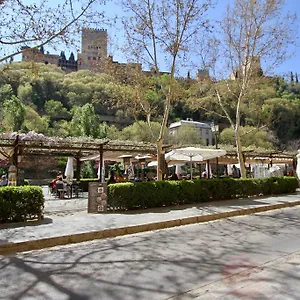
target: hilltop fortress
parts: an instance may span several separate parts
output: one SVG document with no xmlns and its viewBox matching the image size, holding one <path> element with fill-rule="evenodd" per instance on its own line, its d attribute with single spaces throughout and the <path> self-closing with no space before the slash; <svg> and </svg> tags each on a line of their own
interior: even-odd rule
<svg viewBox="0 0 300 300">
<path fill-rule="evenodd" d="M 91 70 L 95 72 L 98 72 L 117 75 L 126 81 L 128 72 L 128 69 L 142 71 L 142 65 L 139 63 L 120 63 L 116 61 L 113 61 L 113 56 L 107 54 L 108 34 L 106 29 L 99 29 L 83 28 L 81 36 L 81 53 L 77 53 L 77 60 L 72 52 L 68 60 L 63 50 L 60 55 L 55 54 L 51 54 L 48 52 L 44 53 L 43 46 L 39 49 L 35 48 L 23 47 L 22 61 L 33 62 L 31 61 L 49 64 L 54 64 L 58 66 L 67 73 L 80 70 Z M 253 65 L 253 75 L 259 77 L 263 75 L 263 73 L 259 57 L 255 57 Z M 198 69 L 196 76 L 196 81 L 210 80 L 209 69 Z M 245 67 L 240 65 L 235 71 L 230 74 L 229 79 L 234 80 L 240 78 Z M 144 71 L 142 72 L 148 75 L 154 75 L 154 69 L 149 71 Z M 187 79 L 190 79 L 188 72 Z M 163 72 L 160 74 L 164 74 L 167 72 Z"/>
<path fill-rule="evenodd" d="M 22 61 L 33 62 L 31 61 L 48 64 L 54 64 L 58 66 L 67 73 L 82 70 L 91 70 L 95 72 L 108 73 L 112 73 L 117 74 L 126 80 L 126 74 L 128 69 L 135 69 L 142 72 L 142 65 L 138 63 L 121 63 L 114 61 L 112 56 L 107 54 L 108 35 L 106 29 L 99 29 L 83 28 L 81 38 L 81 53 L 77 54 L 77 60 L 72 52 L 68 60 L 63 50 L 60 55 L 55 54 L 45 53 L 43 47 L 39 49 L 35 48 L 23 47 Z M 198 70 L 196 76 L 196 80 L 200 81 L 209 78 L 208 70 Z M 144 71 L 144 73 L 153 74 L 153 70 L 151 71 Z"/>
<path fill-rule="evenodd" d="M 126 80 L 128 69 L 135 69 L 142 72 L 142 65 L 138 63 L 121 63 L 114 61 L 112 56 L 107 54 L 108 35 L 106 29 L 99 29 L 83 28 L 81 38 L 81 53 L 76 54 L 78 57 L 76 61 L 74 54 L 72 52 L 68 60 L 63 50 L 60 55 L 55 54 L 45 53 L 43 47 L 39 49 L 35 48 L 23 48 L 22 61 L 33 62 L 31 61 L 48 64 L 54 64 L 58 66 L 67 73 L 82 70 L 91 70 L 95 72 L 106 73 L 121 76 L 122 79 Z M 147 71 L 144 73 L 152 73 Z"/>
<path fill-rule="evenodd" d="M 81 53 L 78 53 L 77 61 L 72 52 L 68 60 L 62 50 L 61 55 L 46 53 L 45 54 L 42 46 L 40 49 L 32 48 L 24 49 L 22 56 L 22 61 L 32 61 L 39 62 L 47 64 L 54 64 L 60 67 L 67 72 L 71 72 L 79 70 L 93 70 L 97 72 L 101 72 L 103 67 L 104 62 L 107 58 L 107 30 L 102 29 L 98 30 L 98 29 L 82 28 L 81 47 Z"/>
</svg>

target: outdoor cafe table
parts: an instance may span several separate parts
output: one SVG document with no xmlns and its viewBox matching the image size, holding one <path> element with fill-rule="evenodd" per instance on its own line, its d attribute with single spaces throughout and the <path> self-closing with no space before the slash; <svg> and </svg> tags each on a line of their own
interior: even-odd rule
<svg viewBox="0 0 300 300">
<path fill-rule="evenodd" d="M 66 193 L 68 198 L 72 198 L 74 197 L 78 198 L 79 196 L 79 183 L 75 182 L 74 182 L 70 184 L 66 184 Z"/>
</svg>

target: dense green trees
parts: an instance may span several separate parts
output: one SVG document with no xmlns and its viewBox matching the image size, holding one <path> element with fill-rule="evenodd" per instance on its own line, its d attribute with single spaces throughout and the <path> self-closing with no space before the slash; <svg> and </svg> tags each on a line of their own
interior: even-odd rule
<svg viewBox="0 0 300 300">
<path fill-rule="evenodd" d="M 4 129 L 7 131 L 18 131 L 22 129 L 22 126 L 24 122 L 26 110 L 25 111 L 25 106 L 17 97 L 13 95 L 10 99 L 5 100 L 3 104 L 3 121 Z"/>
<path fill-rule="evenodd" d="M 224 115 L 227 119 L 234 132 L 237 156 L 240 166 L 242 178 L 246 178 L 246 171 L 243 152 L 243 144 L 241 140 L 244 110 L 251 101 L 249 97 L 250 91 L 256 90 L 256 84 L 260 82 L 263 78 L 263 74 L 261 62 L 264 62 L 264 67 L 267 71 L 273 71 L 275 65 L 283 62 L 287 58 L 288 47 L 296 44 L 296 16 L 284 12 L 284 0 L 257 0 L 253 1 L 245 0 L 237 0 L 228 4 L 226 13 L 220 23 L 220 33 L 214 37 L 219 53 L 210 59 L 214 62 L 214 70 L 217 75 L 216 66 L 223 65 L 223 72 L 218 72 L 224 78 L 224 71 L 229 72 L 231 80 L 225 93 L 225 99 L 227 99 L 227 94 L 230 93 L 231 103 L 235 103 L 229 107 L 234 109 L 234 118 L 229 114 L 231 113 L 227 108 L 227 104 L 224 100 L 224 93 L 219 89 L 217 80 L 214 80 L 215 84 L 215 95 Z"/>
<path fill-rule="evenodd" d="M 111 76 L 90 71 L 83 71 L 66 74 L 53 65 L 36 64 L 20 62 L 10 64 L 8 69 L 0 74 L 0 127 L 7 131 L 19 130 L 24 132 L 32 130 L 48 135 L 67 136 L 88 136 L 96 138 L 104 138 L 155 142 L 159 133 L 164 97 L 161 86 L 155 78 L 146 77 L 142 87 L 138 90 L 134 83 L 123 83 Z M 300 92 L 300 84 L 295 82 L 287 82 L 281 78 L 266 78 L 255 85 L 245 97 L 241 110 L 241 121 L 242 131 L 249 130 L 249 134 L 242 134 L 242 143 L 247 146 L 251 145 L 268 148 L 272 147 L 284 149 L 288 146 L 299 141 L 300 131 Z M 214 86 L 209 80 L 200 82 L 180 79 L 176 81 L 173 106 L 170 112 L 170 121 L 195 116 L 194 120 L 206 122 L 214 122 L 220 124 L 222 128 L 230 127 L 228 121 L 224 117 L 215 97 L 213 97 Z M 182 128 L 176 136 L 166 136 L 166 143 L 183 144 L 201 144 L 199 137 L 191 128 Z M 218 81 L 218 88 L 223 94 L 223 101 L 231 117 L 234 118 L 235 112 L 231 93 L 227 92 L 230 81 Z M 221 135 L 222 143 L 234 144 L 231 130 L 224 130 Z M 109 125 L 113 121 L 117 126 Z M 262 128 L 259 131 L 253 127 Z M 166 82 L 168 75 L 164 75 Z M 149 120 L 152 132 L 149 128 Z"/>
<path fill-rule="evenodd" d="M 272 134 L 271 134 L 265 130 L 259 130 L 255 127 L 251 126 L 242 126 L 241 129 L 241 140 L 244 147 L 254 146 L 254 147 L 266 149 L 272 149 L 273 147 Z M 220 143 L 234 145 L 235 142 L 234 133 L 233 129 L 229 127 L 223 130 L 220 135 Z"/>
<path fill-rule="evenodd" d="M 99 127 L 99 118 L 95 113 L 94 106 L 88 103 L 81 107 L 75 106 L 73 107 L 71 112 L 73 115 L 72 119 L 70 123 L 71 129 L 70 129 L 73 136 L 84 136 L 91 137 L 95 138 L 98 137 Z"/>
<path fill-rule="evenodd" d="M 129 126 L 124 128 L 120 133 L 119 137 L 121 138 L 119 139 L 132 140 L 138 142 L 144 141 L 145 142 L 150 142 L 155 143 L 159 134 L 160 127 L 160 123 L 156 122 L 151 122 L 151 126 L 152 130 L 151 132 L 147 123 L 143 121 L 139 121 Z"/>
<path fill-rule="evenodd" d="M 262 107 L 262 112 L 266 118 L 265 122 L 268 126 L 275 134 L 278 139 L 278 143 L 277 146 L 284 149 L 289 142 L 298 139 L 299 141 L 300 133 L 300 99 L 295 99 L 293 100 L 282 98 L 267 99 Z"/>
<path fill-rule="evenodd" d="M 165 141 L 170 112 L 176 91 L 176 81 L 175 77 L 178 67 L 186 62 L 186 57 L 192 53 L 196 53 L 197 46 L 195 42 L 197 36 L 203 34 L 209 26 L 206 16 L 207 11 L 213 6 L 211 0 L 177 0 L 161 1 L 149 0 L 145 1 L 135 0 L 122 0 L 123 7 L 128 12 L 122 23 L 127 37 L 126 53 L 137 62 L 144 62 L 148 67 L 152 69 L 152 73 L 159 81 L 164 95 L 163 110 L 159 135 L 156 141 L 157 157 L 161 157 L 163 153 L 163 145 Z M 163 161 L 159 159 L 157 169 L 157 176 L 158 180 L 162 180 L 164 166 Z M 166 62 L 164 68 L 168 73 L 167 80 L 163 83 L 162 62 Z M 149 113 L 146 120 L 150 126 Z M 162 55 L 164 59 L 159 59 Z"/>
<path fill-rule="evenodd" d="M 23 125 L 22 123 L 23 130 L 30 131 L 34 131 L 40 133 L 46 134 L 48 133 L 49 123 L 49 117 L 47 116 L 40 116 L 37 111 L 36 111 L 31 107 L 26 105 L 25 110 L 25 115 Z"/>
<path fill-rule="evenodd" d="M 184 125 L 180 127 L 175 135 L 170 134 L 168 138 L 168 142 L 172 144 L 183 145 L 193 144 L 194 145 L 198 144 L 199 145 L 205 145 L 205 141 L 199 136 L 199 132 L 193 127 Z"/>
<path fill-rule="evenodd" d="M 60 101 L 56 101 L 56 100 L 51 99 L 47 101 L 46 102 L 44 108 L 45 112 L 49 117 L 54 119 L 57 118 L 66 117 L 67 115 L 67 108 L 63 106 L 63 105 Z"/>
</svg>

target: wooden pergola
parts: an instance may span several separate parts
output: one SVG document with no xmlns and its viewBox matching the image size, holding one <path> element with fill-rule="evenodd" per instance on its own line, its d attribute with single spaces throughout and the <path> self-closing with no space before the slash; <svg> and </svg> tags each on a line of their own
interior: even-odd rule
<svg viewBox="0 0 300 300">
<path fill-rule="evenodd" d="M 116 160 L 121 156 L 127 155 L 136 156 L 150 155 L 156 161 L 156 145 L 150 143 L 126 141 L 120 141 L 104 139 L 81 138 L 69 137 L 64 138 L 52 137 L 45 137 L 44 135 L 35 133 L 21 134 L 11 133 L 13 134 L 6 134 L 2 133 L 0 136 L 0 159 L 9 159 L 11 164 L 13 164 L 17 167 L 22 158 L 38 156 L 51 157 L 74 157 L 77 163 L 76 179 L 80 181 L 80 166 L 82 161 L 87 160 L 99 160 L 101 170 L 102 169 L 104 160 Z M 272 164 L 286 164 L 293 165 L 294 170 L 296 167 L 296 154 L 272 151 L 256 152 L 258 151 L 244 151 L 245 164 L 268 164 L 272 166 Z M 210 163 L 216 162 L 220 164 L 234 164 L 238 162 L 236 152 L 228 150 L 226 155 L 215 160 L 211 160 Z M 164 149 L 175 148 L 165 145 Z M 99 180 L 102 181 L 102 173 Z"/>
<path fill-rule="evenodd" d="M 292 153 L 288 153 L 279 151 L 253 151 L 255 150 L 249 151 L 249 150 L 243 152 L 245 164 L 247 165 L 256 164 L 267 164 L 271 166 L 274 164 L 286 164 L 293 165 L 295 168 L 296 158 L 296 154 Z M 222 163 L 227 164 L 234 164 L 238 163 L 238 161 L 237 156 L 235 151 L 227 151 L 226 155 L 222 157 L 219 158 L 219 161 L 222 165 Z"/>
<path fill-rule="evenodd" d="M 103 139 L 79 138 L 70 137 L 64 138 L 52 137 L 48 137 L 38 134 L 33 134 L 29 135 L 23 134 L 0 134 L 0 158 L 7 159 L 18 168 L 18 165 L 22 158 L 25 158 L 30 156 L 61 157 L 75 157 L 77 164 L 76 180 L 80 180 L 80 167 L 81 161 L 89 159 L 96 156 L 99 157 L 100 168 L 103 168 L 103 160 L 113 160 L 122 155 L 126 154 L 134 156 L 139 155 L 156 155 L 156 148 L 155 144 L 126 141 L 118 141 Z M 102 173 L 99 179 L 101 181 Z"/>
</svg>

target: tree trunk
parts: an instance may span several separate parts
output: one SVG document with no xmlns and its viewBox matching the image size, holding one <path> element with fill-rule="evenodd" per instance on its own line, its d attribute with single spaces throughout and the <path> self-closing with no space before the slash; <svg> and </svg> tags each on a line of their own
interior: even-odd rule
<svg viewBox="0 0 300 300">
<path fill-rule="evenodd" d="M 237 128 L 235 130 L 235 138 L 236 142 L 237 154 L 238 161 L 240 165 L 241 176 L 242 178 L 246 178 L 246 170 L 245 166 L 244 157 L 242 151 L 242 146 L 239 133 L 239 128 L 237 125 Z"/>
<path fill-rule="evenodd" d="M 166 166 L 165 165 L 165 160 L 163 148 L 163 144 L 167 127 L 167 125 L 169 114 L 171 103 L 172 85 L 174 78 L 174 73 L 172 73 L 174 68 L 172 68 L 172 69 L 169 88 L 167 98 L 166 96 L 166 101 L 165 105 L 163 118 L 161 126 L 160 131 L 159 137 L 156 143 L 157 147 L 157 159 L 158 163 L 157 168 L 157 180 L 163 180 L 164 175 Z"/>
<path fill-rule="evenodd" d="M 157 151 L 157 180 L 159 181 L 163 180 L 164 173 L 165 168 L 165 164 L 164 155 L 165 154 L 163 150 L 163 141 L 161 138 L 159 141 L 158 139 L 156 143 Z"/>
</svg>

